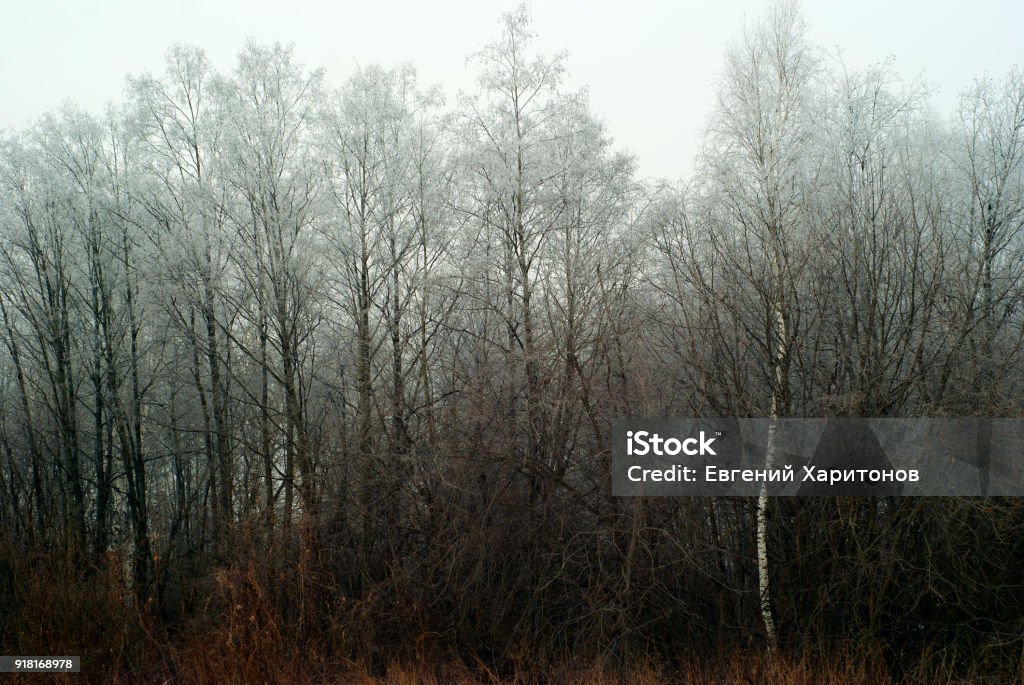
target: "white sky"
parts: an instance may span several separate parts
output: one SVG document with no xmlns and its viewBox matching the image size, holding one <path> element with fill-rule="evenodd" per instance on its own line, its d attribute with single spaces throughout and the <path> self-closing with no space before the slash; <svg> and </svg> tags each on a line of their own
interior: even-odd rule
<svg viewBox="0 0 1024 685">
<path fill-rule="evenodd" d="M 246 38 L 295 44 L 296 56 L 309 67 L 325 67 L 332 83 L 340 83 L 356 64 L 410 62 L 417 68 L 421 85 L 442 84 L 451 104 L 457 91 L 474 84 L 465 58 L 496 37 L 499 17 L 518 2 L 473 2 L 469 0 L 340 0 L 335 2 L 243 0 L 6 0 L 0 13 L 0 128 L 20 128 L 68 99 L 98 114 L 108 100 L 120 98 L 126 75 L 149 71 L 162 74 L 165 51 L 174 41 L 201 45 L 218 69 L 228 70 Z M 725 47 L 738 35 L 743 18 L 755 19 L 763 13 L 764 0 L 548 0 L 532 2 L 533 28 L 542 52 L 569 51 L 570 86 L 589 85 L 593 110 L 604 119 L 618 146 L 636 154 L 641 175 L 677 179 L 690 173 L 713 98 L 712 83 L 722 64 Z M 942 114 L 951 111 L 958 92 L 984 71 L 1001 78 L 1013 64 L 1024 64 L 1024 3 L 1020 0 L 939 0 L 931 2 L 895 0 L 804 1 L 813 41 L 827 48 L 841 47 L 847 65 L 856 69 L 894 56 L 897 71 L 908 79 L 921 74 L 940 90 L 932 100 Z"/>
</svg>

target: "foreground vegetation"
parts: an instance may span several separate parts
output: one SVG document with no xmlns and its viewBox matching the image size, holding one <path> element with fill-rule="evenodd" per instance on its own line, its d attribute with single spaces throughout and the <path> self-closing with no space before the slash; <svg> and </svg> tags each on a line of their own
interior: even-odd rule
<svg viewBox="0 0 1024 685">
<path fill-rule="evenodd" d="M 263 586 L 253 571 L 220 574 L 210 595 L 207 615 L 169 631 L 145 612 L 125 601 L 126 588 L 109 583 L 117 574 L 108 570 L 68 585 L 72 572 L 46 564 L 15 587 L 22 623 L 7 634 L 8 643 L 27 654 L 44 652 L 49 645 L 60 644 L 82 657 L 82 676 L 10 675 L 8 683 L 77 682 L 82 677 L 96 683 L 336 683 L 340 685 L 477 685 L 558 683 L 565 685 L 652 685 L 664 683 L 771 683 L 781 685 L 817 685 L 907 683 L 956 684 L 1009 682 L 1021 677 L 1003 669 L 997 677 L 972 655 L 958 653 L 955 648 L 925 650 L 894 665 L 884 645 L 805 645 L 799 657 L 787 652 L 768 655 L 761 649 L 689 650 L 669 659 L 637 651 L 626 658 L 585 649 L 572 653 L 546 653 L 530 645 L 486 663 L 481 657 L 459 656 L 426 635 L 394 647 L 390 655 L 375 651 L 362 638 L 376 629 L 375 615 L 365 607 L 337 612 L 335 622 L 312 634 L 301 637 L 273 605 L 273 591 Z"/>
</svg>

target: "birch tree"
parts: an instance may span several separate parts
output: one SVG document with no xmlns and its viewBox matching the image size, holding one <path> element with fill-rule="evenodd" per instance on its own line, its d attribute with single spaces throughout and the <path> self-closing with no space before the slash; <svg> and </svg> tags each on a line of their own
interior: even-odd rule
<svg viewBox="0 0 1024 685">
<path fill-rule="evenodd" d="M 753 340 L 768 377 L 769 396 L 766 411 L 770 421 L 765 468 L 775 467 L 777 419 L 790 415 L 793 408 L 792 370 L 802 329 L 807 326 L 797 302 L 808 257 L 812 230 L 805 218 L 806 196 L 816 168 L 811 157 L 815 134 L 813 100 L 818 58 L 806 37 L 806 26 L 795 4 L 775 4 L 760 25 L 746 28 L 740 42 L 727 53 L 725 74 L 719 88 L 718 104 L 710 138 L 709 170 L 722 204 L 720 243 L 726 267 L 747 280 L 756 293 L 757 312 L 762 330 Z M 769 651 L 779 642 L 772 609 L 767 524 L 769 500 L 765 483 L 757 502 L 757 550 L 760 605 Z"/>
</svg>

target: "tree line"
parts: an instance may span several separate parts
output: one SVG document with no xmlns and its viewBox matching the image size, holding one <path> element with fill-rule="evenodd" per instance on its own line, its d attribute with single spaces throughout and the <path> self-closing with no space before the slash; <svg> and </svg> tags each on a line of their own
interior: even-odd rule
<svg viewBox="0 0 1024 685">
<path fill-rule="evenodd" d="M 890 61 L 853 71 L 814 44 L 796 7 L 782 3 L 743 30 L 727 53 L 696 174 L 686 183 L 642 180 L 580 92 L 564 87 L 566 57 L 536 54 L 526 9 L 503 16 L 497 38 L 472 58 L 478 87 L 447 104 L 440 89 L 420 86 L 413 67 L 359 67 L 339 87 L 297 61 L 290 47 L 248 43 L 230 72 L 217 72 L 198 47 L 172 47 L 163 74 L 130 77 L 123 101 L 98 117 L 70 104 L 0 142 L 0 599 L 0 644 L 32 652 L 30 575 L 43 569 L 97 588 L 101 578 L 156 631 L 241 625 L 247 618 L 298 645 L 321 639 L 326 653 L 383 662 L 393 654 L 473 654 L 490 664 L 517 657 L 647 654 L 667 659 L 708 646 L 878 647 L 890 664 L 937 653 L 953 667 L 1015 672 L 1023 644 L 1024 507 L 1016 499 L 748 498 L 630 500 L 610 496 L 610 424 L 628 416 L 1021 416 L 1024 319 L 1024 71 L 975 80 L 950 118 L 935 113 L 926 82 L 901 80 Z"/>
</svg>

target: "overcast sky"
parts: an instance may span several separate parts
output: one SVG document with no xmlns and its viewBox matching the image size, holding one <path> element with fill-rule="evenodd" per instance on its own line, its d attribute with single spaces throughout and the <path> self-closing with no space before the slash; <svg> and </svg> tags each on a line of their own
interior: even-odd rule
<svg viewBox="0 0 1024 685">
<path fill-rule="evenodd" d="M 441 83 L 451 103 L 458 89 L 471 89 L 474 80 L 465 59 L 497 35 L 499 17 L 518 3 L 457 0 L 374 0 L 323 2 L 308 0 L 166 0 L 156 3 L 145 0 L 8 0 L 0 13 L 0 128 L 19 128 L 69 99 L 97 114 L 108 100 L 120 98 L 126 74 L 162 72 L 165 50 L 176 41 L 203 46 L 216 68 L 228 70 L 245 38 L 294 44 L 297 57 L 308 66 L 325 67 L 332 82 L 340 83 L 356 64 L 412 62 L 423 85 Z M 589 85 L 593 110 L 603 117 L 618 146 L 636 154 L 641 175 L 677 179 L 690 172 L 713 97 L 712 84 L 728 44 L 738 35 L 744 17 L 757 19 L 766 3 L 762 0 L 635 0 L 629 3 L 604 0 L 547 0 L 531 4 L 534 31 L 543 52 L 569 51 L 570 86 Z M 814 42 L 830 49 L 841 47 L 846 64 L 855 69 L 893 57 L 898 71 L 907 79 L 923 74 L 939 91 L 932 101 L 942 114 L 951 111 L 958 92 L 984 71 L 1000 77 L 1014 64 L 1024 63 L 1024 0 L 905 2 L 901 0 L 849 0 L 845 2 L 806 1 L 803 5 Z"/>
</svg>

